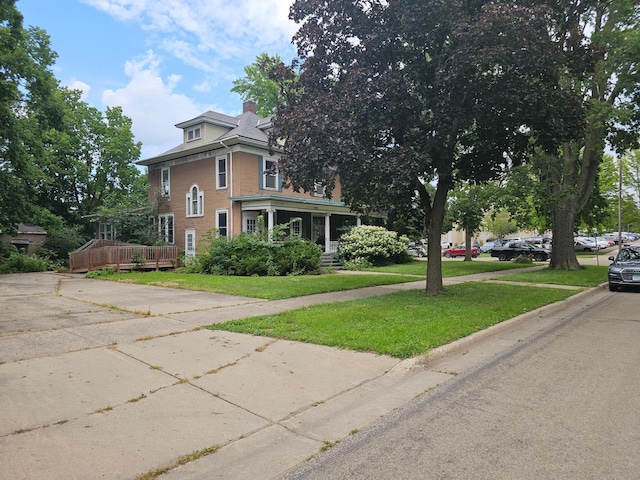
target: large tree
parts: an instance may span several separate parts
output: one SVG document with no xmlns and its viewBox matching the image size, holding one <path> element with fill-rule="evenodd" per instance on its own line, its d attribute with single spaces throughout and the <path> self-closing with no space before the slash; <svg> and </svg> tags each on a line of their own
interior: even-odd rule
<svg viewBox="0 0 640 480">
<path fill-rule="evenodd" d="M 553 236 L 553 250 L 550 266 L 559 269 L 580 269 L 573 247 L 573 230 L 578 216 L 591 197 L 607 141 L 619 155 L 628 149 L 637 146 L 640 128 L 640 8 L 636 0 L 569 0 L 561 2 L 548 2 L 551 9 L 550 28 L 565 58 L 559 87 L 568 92 L 577 92 L 587 113 L 586 127 L 582 133 L 563 143 L 559 152 L 553 159 L 538 157 L 544 161 L 536 165 L 541 182 L 545 184 L 551 209 Z"/>
<path fill-rule="evenodd" d="M 500 173 L 507 164 L 520 161 L 533 136 L 550 151 L 579 123 L 580 114 L 572 94 L 559 90 L 560 72 L 556 50 L 548 31 L 544 11 L 510 3 L 424 0 L 347 0 L 296 0 L 291 9 L 291 18 L 301 25 L 294 39 L 301 62 L 301 72 L 295 92 L 284 91 L 285 102 L 278 105 L 271 142 L 282 146 L 281 169 L 294 188 L 310 191 L 317 181 L 325 184 L 330 195 L 339 177 L 343 198 L 354 210 L 387 210 L 390 206 L 417 198 L 426 215 L 429 245 L 426 288 L 428 294 L 437 295 L 443 290 L 439 241 L 448 193 L 458 181 L 483 181 Z M 291 73 L 281 72 L 279 78 L 291 81 Z M 427 182 L 435 185 L 434 195 L 424 187 Z"/>
<path fill-rule="evenodd" d="M 22 16 L 15 6 L 15 0 L 0 0 L 0 231 L 12 231 L 20 221 L 28 221 L 36 208 L 35 199 L 38 169 L 34 162 L 42 154 L 43 134 L 49 127 L 59 124 L 61 115 L 51 98 L 57 86 L 57 82 L 51 70 L 56 54 L 51 51 L 48 37 L 42 30 L 35 28 L 24 28 Z"/>
<path fill-rule="evenodd" d="M 244 101 L 252 100 L 256 102 L 258 115 L 265 117 L 272 116 L 275 112 L 279 98 L 279 86 L 269 76 L 269 71 L 282 62 L 281 58 L 277 54 L 272 57 L 265 53 L 258 55 L 253 63 L 244 67 L 245 76 L 233 81 L 233 86 L 231 91 L 240 94 Z"/>
<path fill-rule="evenodd" d="M 124 115 L 120 107 L 108 108 L 104 113 L 82 101 L 80 91 L 64 89 L 57 90 L 56 97 L 64 112 L 63 123 L 60 128 L 48 130 L 46 136 L 47 141 L 44 154 L 38 163 L 42 174 L 38 187 L 39 193 L 38 202 L 40 206 L 61 217 L 71 224 L 83 224 L 88 228 L 88 220 L 82 218 L 96 213 L 97 209 L 103 205 L 112 206 L 122 202 L 126 204 L 141 191 L 139 179 L 142 175 L 133 163 L 140 157 L 141 144 L 135 141 L 131 128 L 132 120 Z"/>
</svg>

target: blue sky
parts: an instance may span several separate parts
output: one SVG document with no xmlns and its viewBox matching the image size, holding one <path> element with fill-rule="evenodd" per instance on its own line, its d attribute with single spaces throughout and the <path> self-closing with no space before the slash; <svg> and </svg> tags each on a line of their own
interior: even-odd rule
<svg viewBox="0 0 640 480">
<path fill-rule="evenodd" d="M 287 63 L 295 54 L 291 39 L 296 30 L 296 25 L 287 18 L 291 0 L 18 0 L 16 5 L 24 17 L 24 26 L 39 26 L 49 34 L 52 48 L 59 55 L 53 70 L 61 85 L 82 90 L 84 101 L 103 111 L 108 107 L 121 106 L 125 114 L 133 120 L 133 133 L 143 145 L 142 159 L 157 155 L 179 144 L 182 137 L 175 124 L 192 118 L 208 110 L 234 115 L 241 113 L 242 101 L 239 95 L 230 92 L 233 80 L 244 76 L 243 68 L 254 61 L 260 53 L 278 54 Z"/>
</svg>

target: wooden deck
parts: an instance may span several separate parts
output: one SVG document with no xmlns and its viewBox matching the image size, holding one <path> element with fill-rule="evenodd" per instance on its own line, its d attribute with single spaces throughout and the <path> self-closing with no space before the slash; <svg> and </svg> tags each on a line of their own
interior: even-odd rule
<svg viewBox="0 0 640 480">
<path fill-rule="evenodd" d="M 119 272 L 123 270 L 147 270 L 152 269 L 157 270 L 177 267 L 179 262 L 179 246 L 151 246 L 137 245 L 105 240 L 92 240 L 69 255 L 70 272 L 79 273 L 106 268 L 112 268 Z"/>
</svg>

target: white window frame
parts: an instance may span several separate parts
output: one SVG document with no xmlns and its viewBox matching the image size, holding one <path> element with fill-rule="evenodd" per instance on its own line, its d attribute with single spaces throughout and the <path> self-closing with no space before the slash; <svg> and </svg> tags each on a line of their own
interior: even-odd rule
<svg viewBox="0 0 640 480">
<path fill-rule="evenodd" d="M 175 229 L 174 214 L 163 214 L 158 216 L 158 229 L 159 235 L 163 238 L 165 243 L 170 244 L 175 244 Z"/>
<path fill-rule="evenodd" d="M 324 197 L 326 193 L 326 186 L 325 186 L 318 182 L 315 182 L 313 191 L 311 193 L 312 196 Z"/>
<path fill-rule="evenodd" d="M 302 235 L 302 218 L 296 218 L 290 221 L 290 233 L 292 237 L 301 237 Z"/>
<path fill-rule="evenodd" d="M 228 164 L 226 155 L 220 157 L 216 157 L 216 189 L 223 189 L 227 188 L 228 180 Z M 222 172 L 220 168 L 222 162 L 223 168 Z"/>
<path fill-rule="evenodd" d="M 243 232 L 248 232 L 253 233 L 257 231 L 258 222 L 257 220 L 258 216 L 258 212 L 243 212 Z"/>
<path fill-rule="evenodd" d="M 267 158 L 263 158 L 263 179 L 262 183 L 263 189 L 268 190 L 278 190 L 278 182 L 279 176 L 277 172 L 274 174 L 269 174 L 268 171 L 271 167 L 268 167 L 268 163 L 272 163 L 272 166 L 276 166 L 278 162 L 276 160 Z M 268 180 L 273 179 L 274 186 L 268 186 Z"/>
<path fill-rule="evenodd" d="M 200 217 L 204 216 L 204 191 L 199 189 L 197 184 L 193 184 L 190 188 L 186 195 L 186 217 Z"/>
<path fill-rule="evenodd" d="M 201 139 L 202 127 L 200 126 L 196 126 L 198 127 L 193 127 L 189 129 L 187 129 L 186 134 L 187 142 L 195 141 Z"/>
<path fill-rule="evenodd" d="M 195 256 L 196 252 L 196 244 L 195 229 L 185 229 L 185 256 Z"/>
<path fill-rule="evenodd" d="M 170 196 L 170 170 L 167 166 L 167 168 L 162 168 L 161 171 L 161 194 L 164 198 Z M 166 182 L 165 179 L 165 172 L 166 174 Z"/>
<path fill-rule="evenodd" d="M 216 228 L 218 231 L 218 236 L 227 236 L 230 234 L 229 229 L 229 213 L 228 209 L 217 209 L 216 212 Z M 221 226 L 221 222 L 220 221 L 222 215 L 225 219 L 225 226 Z"/>
</svg>

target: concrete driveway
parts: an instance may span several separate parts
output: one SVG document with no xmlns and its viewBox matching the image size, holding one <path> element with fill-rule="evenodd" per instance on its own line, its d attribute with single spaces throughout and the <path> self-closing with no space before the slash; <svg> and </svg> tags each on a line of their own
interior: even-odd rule
<svg viewBox="0 0 640 480">
<path fill-rule="evenodd" d="M 106 282 L 69 274 L 41 273 L 0 276 L 0 479 L 130 479 L 154 471 L 169 479 L 274 479 L 301 462 L 437 385 L 562 318 L 564 309 L 582 309 L 587 298 L 579 295 L 567 303 L 510 321 L 435 352 L 452 363 L 431 368 L 419 359 L 402 362 L 394 358 L 268 338 L 200 329 L 201 325 L 247 316 L 279 311 L 311 303 L 376 295 L 409 288 L 421 288 L 422 282 L 274 302 L 165 288 Z M 181 467 L 180 458 L 195 452 L 194 458 Z"/>
</svg>

